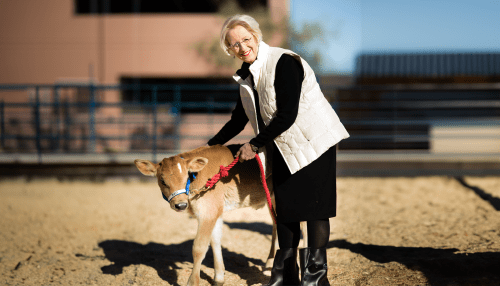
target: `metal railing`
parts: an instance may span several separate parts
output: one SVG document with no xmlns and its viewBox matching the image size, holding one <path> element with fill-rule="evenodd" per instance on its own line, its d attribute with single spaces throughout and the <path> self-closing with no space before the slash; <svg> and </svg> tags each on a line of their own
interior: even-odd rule
<svg viewBox="0 0 500 286">
<path fill-rule="evenodd" d="M 479 153 L 500 153 L 500 84 L 413 84 L 405 85 L 353 86 L 337 90 L 335 106 L 340 118 L 353 137 L 343 143 L 344 150 L 360 150 L 364 149 L 379 150 L 424 150 L 431 153 L 457 153 L 473 155 Z M 459 146 L 464 143 L 472 146 Z"/>
<path fill-rule="evenodd" d="M 49 85 L 26 85 L 0 85 L 0 145 L 2 153 L 11 153 L 36 154 L 42 163 L 42 154 L 85 154 L 152 153 L 154 159 L 159 152 L 175 153 L 182 150 L 181 142 L 188 140 L 207 140 L 208 135 L 194 134 L 186 134 L 179 129 L 182 124 L 183 110 L 202 110 L 213 117 L 234 108 L 237 96 L 237 86 L 231 85 L 113 85 L 75 84 Z M 203 101 L 195 101 L 183 99 L 183 93 L 201 91 L 209 90 L 215 93 L 222 91 L 233 91 L 235 96 L 222 102 L 209 98 Z M 151 96 L 147 101 L 121 101 L 121 91 L 149 92 Z M 200 125 L 222 123 L 213 120 L 209 120 Z"/>
<path fill-rule="evenodd" d="M 38 163 L 44 162 L 43 154 L 78 154 L 82 156 L 96 154 L 151 154 L 154 161 L 160 153 L 175 153 L 202 145 L 217 132 L 228 119 L 238 96 L 236 85 L 100 85 L 88 84 L 30 85 L 0 85 L 0 146 L 3 154 L 28 154 L 36 156 Z M 323 90 L 335 94 L 335 100 L 332 105 L 352 136 L 339 144 L 341 152 L 367 151 L 412 152 L 417 150 L 426 154 L 500 154 L 500 84 L 444 85 L 428 85 L 362 86 L 342 88 L 322 86 Z M 124 91 L 131 91 L 137 94 L 148 94 L 147 98 L 133 97 L 127 101 L 122 99 Z M 203 93 L 202 100 L 191 97 L 198 92 Z"/>
</svg>

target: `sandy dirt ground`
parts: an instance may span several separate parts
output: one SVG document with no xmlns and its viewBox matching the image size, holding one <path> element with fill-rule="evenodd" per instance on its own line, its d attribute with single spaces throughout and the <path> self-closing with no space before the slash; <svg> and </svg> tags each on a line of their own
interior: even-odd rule
<svg viewBox="0 0 500 286">
<path fill-rule="evenodd" d="M 191 247 L 198 223 L 186 214 L 173 212 L 163 200 L 155 182 L 114 178 L 102 182 L 64 181 L 49 179 L 27 181 L 20 179 L 0 181 L 0 285 L 186 285 L 192 266 Z M 329 282 L 333 285 L 500 285 L 500 177 L 417 177 L 413 178 L 338 178 L 338 216 L 331 219 L 331 231 L 328 249 Z M 260 285 L 269 279 L 261 273 L 270 246 L 271 220 L 266 210 L 241 209 L 226 214 L 222 244 L 226 271 L 226 285 Z M 202 285 L 210 285 L 213 281 L 213 261 L 210 249 L 202 269 Z"/>
</svg>

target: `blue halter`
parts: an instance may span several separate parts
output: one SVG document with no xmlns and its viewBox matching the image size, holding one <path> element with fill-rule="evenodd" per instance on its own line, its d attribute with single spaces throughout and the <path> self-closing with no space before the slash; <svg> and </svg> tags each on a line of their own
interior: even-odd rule
<svg viewBox="0 0 500 286">
<path fill-rule="evenodd" d="M 168 198 L 162 193 L 163 198 L 168 202 L 170 203 L 170 202 L 174 197 L 183 193 L 187 194 L 188 196 L 190 191 L 189 188 L 192 180 L 196 179 L 196 177 L 194 173 L 189 173 L 185 189 L 181 189 L 176 191 L 169 196 Z"/>
</svg>

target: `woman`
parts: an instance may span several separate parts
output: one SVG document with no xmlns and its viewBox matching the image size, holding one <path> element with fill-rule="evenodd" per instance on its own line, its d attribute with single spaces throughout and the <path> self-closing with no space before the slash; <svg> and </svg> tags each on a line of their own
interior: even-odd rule
<svg viewBox="0 0 500 286">
<path fill-rule="evenodd" d="M 253 159 L 257 152 L 263 160 L 267 156 L 272 164 L 273 184 L 276 202 L 277 226 L 279 249 L 276 254 L 269 285 L 277 286 L 286 285 L 328 285 L 326 247 L 329 240 L 330 229 L 329 218 L 336 216 L 336 143 L 350 136 L 336 114 L 322 93 L 311 68 L 301 57 L 289 50 L 269 46 L 263 42 L 259 25 L 252 17 L 245 15 L 235 15 L 226 20 L 222 28 L 220 39 L 221 46 L 225 52 L 244 62 L 233 78 L 240 84 L 240 97 L 230 119 L 218 133 L 209 141 L 207 145 L 224 144 L 242 131 L 249 120 L 256 135 L 253 139 L 243 145 L 236 155 L 243 161 Z M 300 238 L 300 221 L 307 221 L 308 231 L 308 248 L 300 249 L 301 281 L 299 278 L 297 262 L 297 249 Z"/>
</svg>

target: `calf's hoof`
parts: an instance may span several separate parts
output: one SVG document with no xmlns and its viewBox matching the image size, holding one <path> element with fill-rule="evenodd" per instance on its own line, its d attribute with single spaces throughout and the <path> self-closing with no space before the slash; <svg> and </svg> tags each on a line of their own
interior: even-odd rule
<svg viewBox="0 0 500 286">
<path fill-rule="evenodd" d="M 269 258 L 266 262 L 265 266 L 263 270 L 263 275 L 271 277 L 269 276 L 271 276 L 271 272 L 274 262 L 274 258 Z"/>
</svg>

